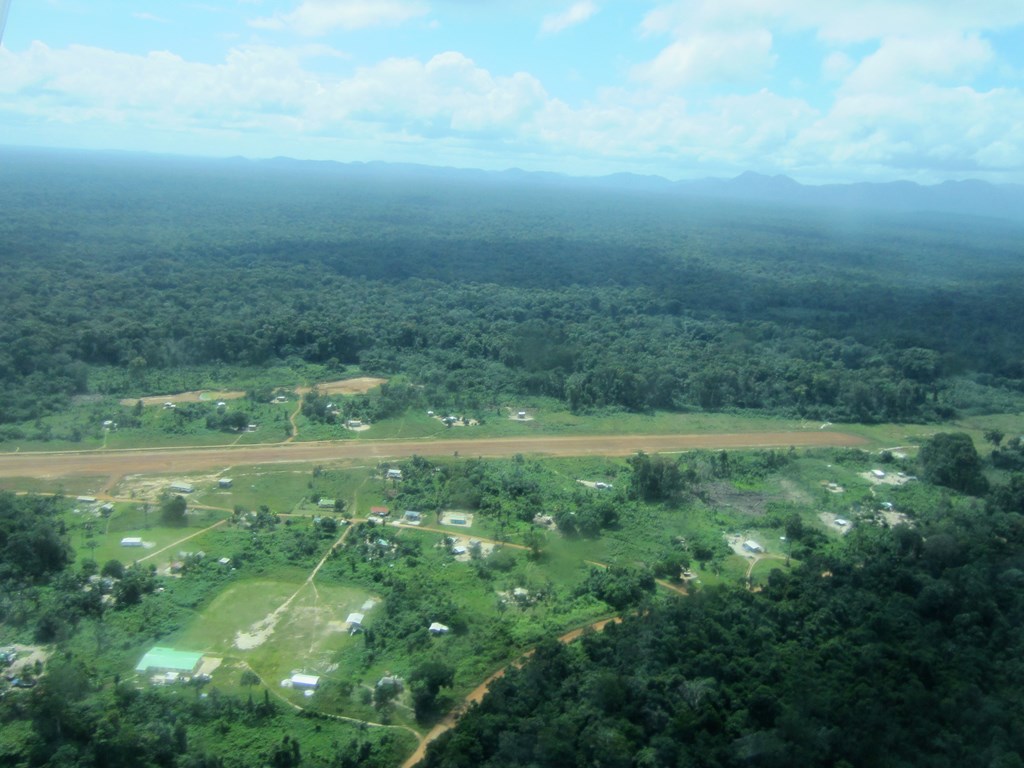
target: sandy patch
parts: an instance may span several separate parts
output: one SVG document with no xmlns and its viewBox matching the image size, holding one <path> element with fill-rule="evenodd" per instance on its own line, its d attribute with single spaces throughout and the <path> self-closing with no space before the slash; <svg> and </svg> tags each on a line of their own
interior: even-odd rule
<svg viewBox="0 0 1024 768">
<path fill-rule="evenodd" d="M 886 472 L 883 477 L 878 477 L 870 471 L 859 473 L 858 476 L 869 481 L 875 485 L 882 484 L 898 486 L 916 478 L 910 476 Z"/>
<path fill-rule="evenodd" d="M 845 492 L 845 488 L 837 483 L 832 482 L 822 481 L 821 486 L 827 491 L 831 493 L 839 494 Z"/>
<path fill-rule="evenodd" d="M 841 535 L 846 535 L 853 527 L 852 523 L 849 519 L 832 513 L 824 512 L 818 514 L 819 520 L 830 530 L 838 531 Z M 840 521 L 844 521 L 845 524 L 840 524 Z"/>
<path fill-rule="evenodd" d="M 736 555 L 748 558 L 753 558 L 766 552 L 765 543 L 759 539 L 752 539 L 762 547 L 762 552 L 752 552 L 744 548 L 744 542 L 751 540 L 751 536 L 746 534 L 733 534 L 731 535 L 725 535 L 725 539 L 728 545 Z"/>
<path fill-rule="evenodd" d="M 577 479 L 577 483 L 589 488 L 597 490 L 610 490 L 613 488 L 613 484 L 603 481 L 590 481 Z"/>
<path fill-rule="evenodd" d="M 387 378 L 365 377 L 353 378 L 320 383 L 315 386 L 321 394 L 339 394 L 343 395 L 364 394 L 387 382 Z M 302 387 L 297 390 L 301 395 L 311 391 L 311 387 Z"/>
<path fill-rule="evenodd" d="M 14 652 L 17 656 L 13 663 L 8 667 L 8 673 L 12 672 L 20 674 L 23 670 L 30 669 L 33 671 L 37 661 L 44 665 L 53 652 L 42 646 L 12 644 L 0 647 L 3 652 Z"/>
<path fill-rule="evenodd" d="M 292 597 L 282 605 L 262 619 L 254 623 L 247 632 L 237 631 L 233 647 L 243 650 L 249 650 L 259 647 L 273 634 L 277 624 L 291 603 Z"/>
<path fill-rule="evenodd" d="M 434 415 L 432 418 L 444 424 L 453 428 L 470 426 L 470 427 L 479 425 L 479 421 L 473 418 L 465 419 L 463 417 L 448 415 L 450 416 L 444 416 Z M 454 421 L 446 421 L 446 419 L 454 419 Z"/>
<path fill-rule="evenodd" d="M 906 525 L 912 528 L 914 524 L 913 520 L 903 513 L 894 511 L 888 511 L 884 510 L 878 513 L 880 516 L 890 527 L 894 527 L 898 525 Z"/>
<path fill-rule="evenodd" d="M 127 406 L 134 406 L 140 399 L 145 406 L 161 406 L 165 403 L 181 403 L 214 402 L 220 400 L 241 399 L 247 394 L 243 391 L 224 391 L 198 390 L 174 394 L 121 399 L 120 404 Z"/>
<path fill-rule="evenodd" d="M 471 513 L 464 512 L 457 510 L 446 510 L 441 513 L 439 517 L 439 524 L 458 527 L 469 527 L 473 525 L 474 515 Z"/>
<path fill-rule="evenodd" d="M 344 427 L 346 430 L 356 432 L 363 432 L 369 430 L 371 427 L 371 425 L 363 424 L 362 425 L 353 427 L 347 426 Z"/>
<path fill-rule="evenodd" d="M 182 482 L 192 485 L 199 492 L 211 486 L 216 487 L 220 473 L 215 474 L 198 474 L 178 476 L 171 478 L 157 478 L 139 475 L 126 475 L 116 487 L 116 496 L 123 498 L 127 496 L 137 499 L 141 502 L 157 500 L 164 491 L 168 491 L 171 482 Z M 195 494 L 182 494 L 187 500 Z"/>
<path fill-rule="evenodd" d="M 462 562 L 467 562 L 471 560 L 470 548 L 475 544 L 479 545 L 480 549 L 480 556 L 484 558 L 488 557 L 493 551 L 496 545 L 492 542 L 484 541 L 468 536 L 448 536 L 452 543 L 451 545 L 453 549 L 459 548 L 466 551 L 454 556 L 455 560 Z"/>
<path fill-rule="evenodd" d="M 222 657 L 206 656 L 204 655 L 202 659 L 200 668 L 198 669 L 197 674 L 202 675 L 211 675 L 216 669 L 220 667 L 223 661 Z"/>
</svg>

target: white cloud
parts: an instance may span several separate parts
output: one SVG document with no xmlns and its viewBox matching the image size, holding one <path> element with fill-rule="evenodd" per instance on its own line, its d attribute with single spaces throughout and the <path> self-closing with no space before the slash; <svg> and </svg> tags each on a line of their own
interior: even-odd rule
<svg viewBox="0 0 1024 768">
<path fill-rule="evenodd" d="M 1019 147 L 1024 146 L 1024 135 L 1017 116 L 1024 113 L 1024 95 L 1019 90 L 1003 89 L 981 92 L 962 86 L 952 88 L 918 84 L 908 93 L 898 89 L 841 93 L 828 112 L 793 140 L 793 149 L 807 164 L 859 169 L 904 176 L 916 173 L 932 179 L 958 175 L 973 175 L 982 170 L 1021 171 Z"/>
<path fill-rule="evenodd" d="M 338 28 L 349 31 L 377 26 L 394 26 L 424 15 L 428 12 L 427 6 L 417 0 L 304 0 L 292 12 L 253 19 L 248 23 L 255 28 L 273 30 L 289 30 L 305 36 L 322 36 Z"/>
<path fill-rule="evenodd" d="M 132 12 L 133 19 L 134 18 L 145 21 L 150 21 L 163 24 L 169 23 L 167 19 L 158 16 L 147 12 Z"/>
<path fill-rule="evenodd" d="M 863 0 L 853 3 L 837 0 L 688 0 L 676 0 L 658 5 L 645 15 L 639 28 L 647 35 L 666 34 L 684 35 L 688 29 L 721 30 L 770 26 L 785 30 L 814 30 L 820 39 L 840 44 L 869 41 L 886 37 L 947 35 L 964 31 L 986 31 L 1024 23 L 1024 3 L 1008 0 Z"/>
<path fill-rule="evenodd" d="M 848 55 L 840 51 L 836 51 L 829 54 L 822 63 L 822 73 L 825 78 L 829 80 L 839 80 L 855 68 L 856 62 Z"/>
<path fill-rule="evenodd" d="M 591 0 L 580 0 L 561 13 L 546 15 L 542 21 L 540 32 L 545 35 L 558 33 L 570 27 L 583 23 L 593 16 L 600 8 Z"/>
<path fill-rule="evenodd" d="M 223 147 L 239 136 L 253 137 L 272 154 L 302 154 L 304 145 L 327 157 L 330 147 L 345 147 L 337 159 L 360 157 L 501 166 L 522 165 L 593 172 L 629 169 L 675 176 L 731 173 L 752 169 L 814 179 L 911 176 L 929 182 L 953 175 L 1022 179 L 1024 94 L 1017 88 L 981 90 L 964 82 L 992 64 L 993 48 L 981 36 L 969 33 L 932 39 L 890 38 L 859 62 L 843 51 L 826 58 L 825 68 L 841 81 L 837 89 L 810 103 L 757 86 L 740 93 L 674 90 L 691 84 L 751 77 L 774 61 L 772 36 L 766 31 L 740 29 L 669 41 L 659 57 L 634 69 L 632 81 L 596 92 L 591 100 L 572 105 L 550 94 L 539 79 L 527 72 L 496 73 L 456 50 L 425 57 L 390 57 L 356 68 L 341 51 L 316 43 L 293 47 L 247 46 L 232 48 L 219 63 L 199 63 L 168 52 L 134 55 L 82 46 L 55 49 L 39 42 L 18 53 L 0 47 L 0 119 L 6 126 L 31 121 L 66 124 L 65 134 L 180 135 L 186 141 L 215 136 Z"/>
<path fill-rule="evenodd" d="M 633 77 L 660 89 L 670 89 L 683 86 L 713 82 L 744 80 L 758 75 L 772 68 L 776 58 L 772 52 L 772 34 L 766 30 L 752 30 L 729 34 L 699 34 L 676 40 L 661 51 L 656 59 L 633 68 Z"/>
<path fill-rule="evenodd" d="M 872 91 L 876 90 L 889 91 L 907 83 L 926 82 L 948 82 L 958 84 L 969 80 L 994 60 L 994 54 L 989 43 L 975 35 L 942 37 L 885 39 L 877 51 L 863 59 L 844 82 L 844 90 Z"/>
</svg>

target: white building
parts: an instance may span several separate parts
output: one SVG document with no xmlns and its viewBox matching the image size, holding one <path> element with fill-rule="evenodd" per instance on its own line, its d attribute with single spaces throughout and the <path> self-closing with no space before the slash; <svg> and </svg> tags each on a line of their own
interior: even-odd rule
<svg viewBox="0 0 1024 768">
<path fill-rule="evenodd" d="M 289 679 L 293 688 L 306 689 L 316 689 L 319 685 L 319 676 L 296 673 Z"/>
</svg>

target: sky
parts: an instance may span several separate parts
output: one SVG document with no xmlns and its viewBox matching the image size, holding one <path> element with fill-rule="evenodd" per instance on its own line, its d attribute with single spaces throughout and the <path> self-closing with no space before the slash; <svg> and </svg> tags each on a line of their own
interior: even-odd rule
<svg viewBox="0 0 1024 768">
<path fill-rule="evenodd" d="M 790 176 L 804 183 L 909 180 L 927 184 L 971 178 L 1024 184 L 1024 0 L 515 0 L 100 0 L 0 0 L 11 3 L 0 47 L 0 144 L 125 150 L 203 156 L 287 157 L 349 161 L 386 161 L 487 169 L 517 168 L 588 176 L 624 172 L 685 179 L 734 176 L 746 171 Z"/>
</svg>

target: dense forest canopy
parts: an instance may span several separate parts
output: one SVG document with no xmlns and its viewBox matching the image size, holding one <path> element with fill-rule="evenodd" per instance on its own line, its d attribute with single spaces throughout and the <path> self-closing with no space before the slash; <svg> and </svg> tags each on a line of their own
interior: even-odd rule
<svg viewBox="0 0 1024 768">
<path fill-rule="evenodd" d="M 608 405 L 633 409 L 750 409 L 836 420 L 931 419 L 965 408 L 1006 408 L 1022 391 L 1021 227 L 994 220 L 919 215 L 846 217 L 835 212 L 705 200 L 640 186 L 625 187 L 538 175 L 448 171 L 400 166 L 198 160 L 6 150 L 0 173 L 0 299 L 8 312 L 0 336 L 0 372 L 6 392 L 0 422 L 26 421 L 59 407 L 72 395 L 96 392 L 132 396 L 151 393 L 153 373 L 187 365 L 237 366 L 301 360 L 386 374 L 404 373 L 425 387 L 435 402 L 473 408 L 505 394 L 542 394 L 562 399 L 575 411 Z"/>
<path fill-rule="evenodd" d="M 649 604 L 572 646 L 546 642 L 521 670 L 513 670 L 492 685 L 489 695 L 429 749 L 425 765 L 431 768 L 511 766 L 688 766 L 1022 766 L 1024 711 L 1021 705 L 1024 538 L 1019 492 L 1014 501 L 995 493 L 984 507 L 976 501 L 919 510 L 916 527 L 858 527 L 839 546 L 821 548 L 792 571 L 774 570 L 764 590 L 753 593 L 731 588 L 707 590 L 683 600 Z"/>
</svg>

